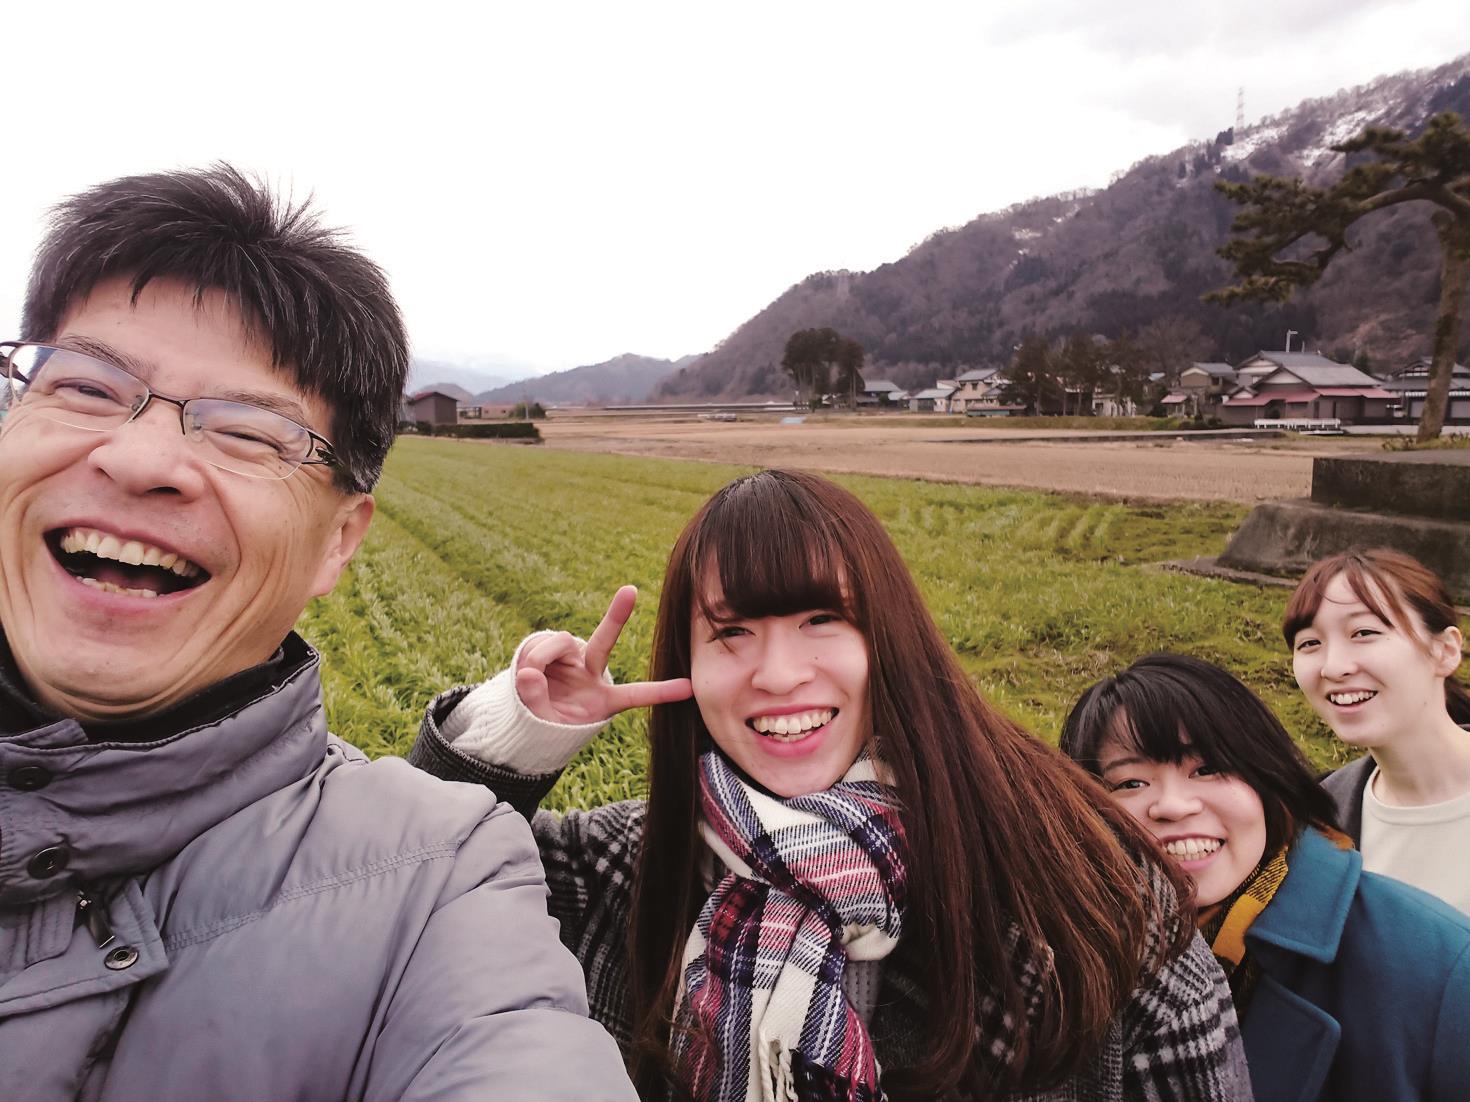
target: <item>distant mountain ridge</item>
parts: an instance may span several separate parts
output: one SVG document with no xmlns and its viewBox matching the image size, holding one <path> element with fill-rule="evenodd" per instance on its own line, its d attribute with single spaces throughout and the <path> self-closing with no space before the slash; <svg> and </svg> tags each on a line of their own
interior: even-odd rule
<svg viewBox="0 0 1470 1102">
<path fill-rule="evenodd" d="M 647 400 L 655 387 L 675 371 L 688 367 L 699 357 L 687 356 L 677 360 L 658 359 L 627 353 L 600 363 L 581 366 L 528 379 L 485 390 L 474 396 L 480 404 L 501 404 L 529 400 L 562 405 L 640 403 Z"/>
<path fill-rule="evenodd" d="M 452 362 L 415 358 L 411 361 L 406 391 L 411 395 L 431 388 L 454 394 L 455 398 L 469 399 L 474 392 L 504 385 L 508 378 Z"/>
<path fill-rule="evenodd" d="M 865 374 L 907 386 L 924 385 L 972 366 L 1005 364 L 1023 336 L 1086 332 L 1112 337 L 1168 317 L 1197 323 L 1213 346 L 1206 358 L 1237 361 L 1260 349 L 1281 347 L 1288 328 L 1324 352 L 1364 353 L 1374 365 L 1389 366 L 1428 352 L 1440 267 L 1428 203 L 1406 204 L 1367 218 L 1353 231 L 1353 254 L 1339 257 L 1318 284 L 1286 305 L 1213 306 L 1199 296 L 1230 281 L 1231 272 L 1214 250 L 1226 240 L 1236 208 L 1212 187 L 1217 179 L 1244 180 L 1255 174 L 1302 175 L 1315 184 L 1338 178 L 1347 160 L 1329 149 L 1372 123 L 1417 132 L 1432 114 L 1451 109 L 1470 119 L 1470 54 L 1436 69 L 1389 76 L 1285 112 L 1139 162 L 1100 191 L 1081 191 L 1032 200 L 935 233 L 901 259 L 868 272 L 824 271 L 797 283 L 696 362 L 676 371 L 655 391 L 655 401 L 790 397 L 793 384 L 779 368 L 785 341 L 797 329 L 828 326 L 860 341 L 869 354 Z"/>
</svg>

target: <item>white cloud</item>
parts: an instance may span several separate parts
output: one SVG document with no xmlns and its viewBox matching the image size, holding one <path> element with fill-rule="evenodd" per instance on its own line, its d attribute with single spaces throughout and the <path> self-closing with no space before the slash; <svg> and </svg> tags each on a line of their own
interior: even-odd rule
<svg viewBox="0 0 1470 1102">
<path fill-rule="evenodd" d="M 0 314 L 17 320 L 22 283 L 46 207 L 62 195 L 118 174 L 228 159 L 318 198 L 330 221 L 351 226 L 359 243 L 388 269 L 421 353 L 441 358 L 501 356 L 557 368 L 629 351 L 668 356 L 704 350 L 811 270 L 874 267 L 936 230 L 1037 194 L 1105 182 L 1113 170 L 1230 125 L 1239 83 L 1255 116 L 1395 69 L 1443 63 L 1470 39 L 1445 32 L 1468 23 L 1461 0 L 1339 4 L 1322 1 L 1092 5 L 1063 0 L 1008 5 L 755 2 L 722 8 L 658 3 L 485 6 L 268 3 L 239 7 L 172 3 L 139 9 L 113 5 L 23 6 L 7 14 L 8 165 L 0 208 Z"/>
</svg>

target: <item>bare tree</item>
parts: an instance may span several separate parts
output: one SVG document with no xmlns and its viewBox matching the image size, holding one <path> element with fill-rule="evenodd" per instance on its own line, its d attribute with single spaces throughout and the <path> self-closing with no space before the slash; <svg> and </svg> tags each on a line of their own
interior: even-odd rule
<svg viewBox="0 0 1470 1102">
<path fill-rule="evenodd" d="M 1152 371 L 1160 372 L 1164 378 L 1166 386 L 1172 389 L 1178 382 L 1180 373 L 1205 355 L 1210 345 L 1199 324 L 1193 319 L 1176 316 L 1167 316 L 1148 323 L 1138 331 L 1133 342 L 1140 360 Z"/>
</svg>

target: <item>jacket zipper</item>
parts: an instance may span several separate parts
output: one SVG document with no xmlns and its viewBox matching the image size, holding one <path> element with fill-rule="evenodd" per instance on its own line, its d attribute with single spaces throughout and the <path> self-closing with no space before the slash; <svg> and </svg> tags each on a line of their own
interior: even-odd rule
<svg viewBox="0 0 1470 1102">
<path fill-rule="evenodd" d="M 79 920 L 85 923 L 98 948 L 105 948 L 115 940 L 115 936 L 110 925 L 105 909 L 85 887 L 78 890 L 77 912 Z"/>
</svg>

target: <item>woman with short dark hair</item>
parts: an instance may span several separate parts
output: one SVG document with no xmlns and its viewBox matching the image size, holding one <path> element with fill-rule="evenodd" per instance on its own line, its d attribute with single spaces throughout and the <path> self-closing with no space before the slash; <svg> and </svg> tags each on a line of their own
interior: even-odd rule
<svg viewBox="0 0 1470 1102">
<path fill-rule="evenodd" d="M 1101 781 L 1117 805 L 1139 822 L 1196 885 L 1197 923 L 1230 978 L 1257 1102 L 1399 1102 L 1470 1099 L 1470 921 L 1430 895 L 1362 869 L 1362 858 L 1334 825 L 1334 809 L 1302 754 L 1265 704 L 1225 670 L 1197 658 L 1161 653 L 1149 656 L 1087 689 L 1066 719 L 1060 747 Z"/>
</svg>

